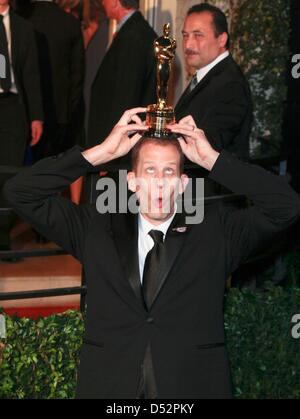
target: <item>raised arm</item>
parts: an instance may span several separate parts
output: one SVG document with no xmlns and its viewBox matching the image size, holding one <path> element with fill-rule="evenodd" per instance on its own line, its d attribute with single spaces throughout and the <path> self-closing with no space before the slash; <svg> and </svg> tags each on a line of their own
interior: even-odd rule
<svg viewBox="0 0 300 419">
<path fill-rule="evenodd" d="M 4 193 L 18 215 L 29 223 L 41 234 L 55 242 L 82 262 L 85 238 L 92 218 L 96 210 L 89 205 L 79 206 L 57 194 L 77 179 L 101 164 L 127 154 L 141 136 L 137 133 L 129 139 L 128 132 L 133 131 L 143 131 L 145 128 L 136 114 L 144 111 L 143 107 L 126 112 L 107 139 L 99 145 L 82 152 L 80 148 L 76 146 L 61 155 L 44 159 L 37 163 L 29 169 L 24 169 L 4 185 Z"/>
<path fill-rule="evenodd" d="M 236 209 L 220 207 L 220 220 L 228 246 L 228 271 L 232 272 L 259 247 L 274 236 L 292 225 L 300 215 L 300 201 L 299 196 L 288 184 L 284 178 L 270 173 L 260 167 L 245 163 L 225 151 L 218 153 L 211 146 L 205 137 L 204 132 L 198 129 L 191 117 L 186 117 L 180 123 L 169 128 L 183 136 L 179 140 L 185 155 L 192 161 L 210 171 L 209 177 L 233 192 L 245 195 L 253 204 L 250 208 L 242 209 Z"/>
</svg>

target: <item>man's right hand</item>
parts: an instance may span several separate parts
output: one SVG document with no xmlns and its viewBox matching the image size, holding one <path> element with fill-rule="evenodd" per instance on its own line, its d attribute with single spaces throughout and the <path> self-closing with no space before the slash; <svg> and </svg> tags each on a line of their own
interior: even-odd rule
<svg viewBox="0 0 300 419">
<path fill-rule="evenodd" d="M 135 109 L 128 110 L 124 113 L 120 120 L 113 129 L 108 137 L 100 144 L 81 153 L 86 160 L 94 166 L 97 166 L 126 155 L 142 137 L 141 133 L 149 129 L 143 123 L 137 114 L 146 112 L 146 108 L 133 108 Z M 131 132 L 137 132 L 132 137 L 128 137 Z"/>
</svg>

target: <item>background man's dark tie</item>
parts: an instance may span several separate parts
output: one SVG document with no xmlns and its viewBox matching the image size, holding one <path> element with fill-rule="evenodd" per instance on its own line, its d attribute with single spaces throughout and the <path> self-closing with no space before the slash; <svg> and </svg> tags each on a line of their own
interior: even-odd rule
<svg viewBox="0 0 300 419">
<path fill-rule="evenodd" d="M 198 84 L 197 73 L 195 73 L 192 78 L 190 82 L 189 89 L 190 92 L 192 92 L 197 85 Z"/>
<path fill-rule="evenodd" d="M 2 79 L 1 77 L 0 80 L 0 85 L 5 94 L 6 93 L 9 92 L 11 87 L 11 81 L 10 62 L 8 48 L 8 41 L 7 39 L 5 27 L 3 21 L 3 15 L 0 14 L 0 54 L 4 55 L 5 61 L 5 73 L 6 77 Z"/>
<path fill-rule="evenodd" d="M 164 234 L 160 231 L 156 230 L 152 230 L 148 233 L 154 241 L 154 246 L 148 253 L 145 262 L 143 276 L 143 284 L 142 284 L 144 300 L 148 309 L 149 309 L 151 305 L 159 284 L 158 283 L 158 270 L 161 259 L 163 247 L 163 242 Z"/>
</svg>

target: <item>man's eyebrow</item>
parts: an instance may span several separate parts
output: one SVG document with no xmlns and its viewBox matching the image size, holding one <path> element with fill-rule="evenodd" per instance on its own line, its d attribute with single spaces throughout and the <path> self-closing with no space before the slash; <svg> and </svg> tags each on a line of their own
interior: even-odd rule
<svg viewBox="0 0 300 419">
<path fill-rule="evenodd" d="M 182 30 L 182 34 L 193 33 L 193 34 L 198 33 L 202 33 L 204 32 L 200 29 L 196 30 L 194 30 L 189 32 L 184 30 Z"/>
</svg>

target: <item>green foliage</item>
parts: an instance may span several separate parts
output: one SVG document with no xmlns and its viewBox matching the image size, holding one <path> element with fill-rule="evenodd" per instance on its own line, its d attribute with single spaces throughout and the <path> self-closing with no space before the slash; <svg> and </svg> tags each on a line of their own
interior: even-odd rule
<svg viewBox="0 0 300 419">
<path fill-rule="evenodd" d="M 295 251 L 286 255 L 285 260 L 287 265 L 288 277 L 288 283 L 293 286 L 300 286 L 300 255 L 299 251 Z"/>
<path fill-rule="evenodd" d="M 236 397 L 243 399 L 300 399 L 300 340 L 293 339 L 291 332 L 293 325 L 291 321 L 294 315 L 300 312 L 300 288 L 285 288 L 270 286 L 267 290 L 254 293 L 244 288 L 241 292 L 236 289 L 231 290 L 226 300 L 225 323 L 228 345 L 231 361 L 232 371 Z"/>
<path fill-rule="evenodd" d="M 36 321 L 24 318 L 11 318 L 6 315 L 7 340 L 3 342 L 5 346 L 0 367 L 0 398 L 22 399 L 27 398 L 34 399 L 69 398 L 73 396 L 75 391 L 78 356 L 78 352 L 81 345 L 84 327 L 81 314 L 70 311 L 63 314 L 40 319 Z"/>
<path fill-rule="evenodd" d="M 293 339 L 291 333 L 293 325 L 291 321 L 293 316 L 300 312 L 300 288 L 289 288 L 271 287 L 262 292 L 254 293 L 245 289 L 241 291 L 234 289 L 230 290 L 226 298 L 225 311 L 225 325 L 236 397 L 243 399 L 259 399 L 300 398 L 300 340 Z M 83 330 L 83 320 L 79 313 L 70 311 L 65 313 L 36 321 L 31 320 L 6 317 L 7 323 L 7 339 L 2 341 L 6 346 L 0 358 L 0 398 L 18 399 L 23 398 L 45 399 L 74 397 L 78 352 L 82 342 Z"/>
</svg>

